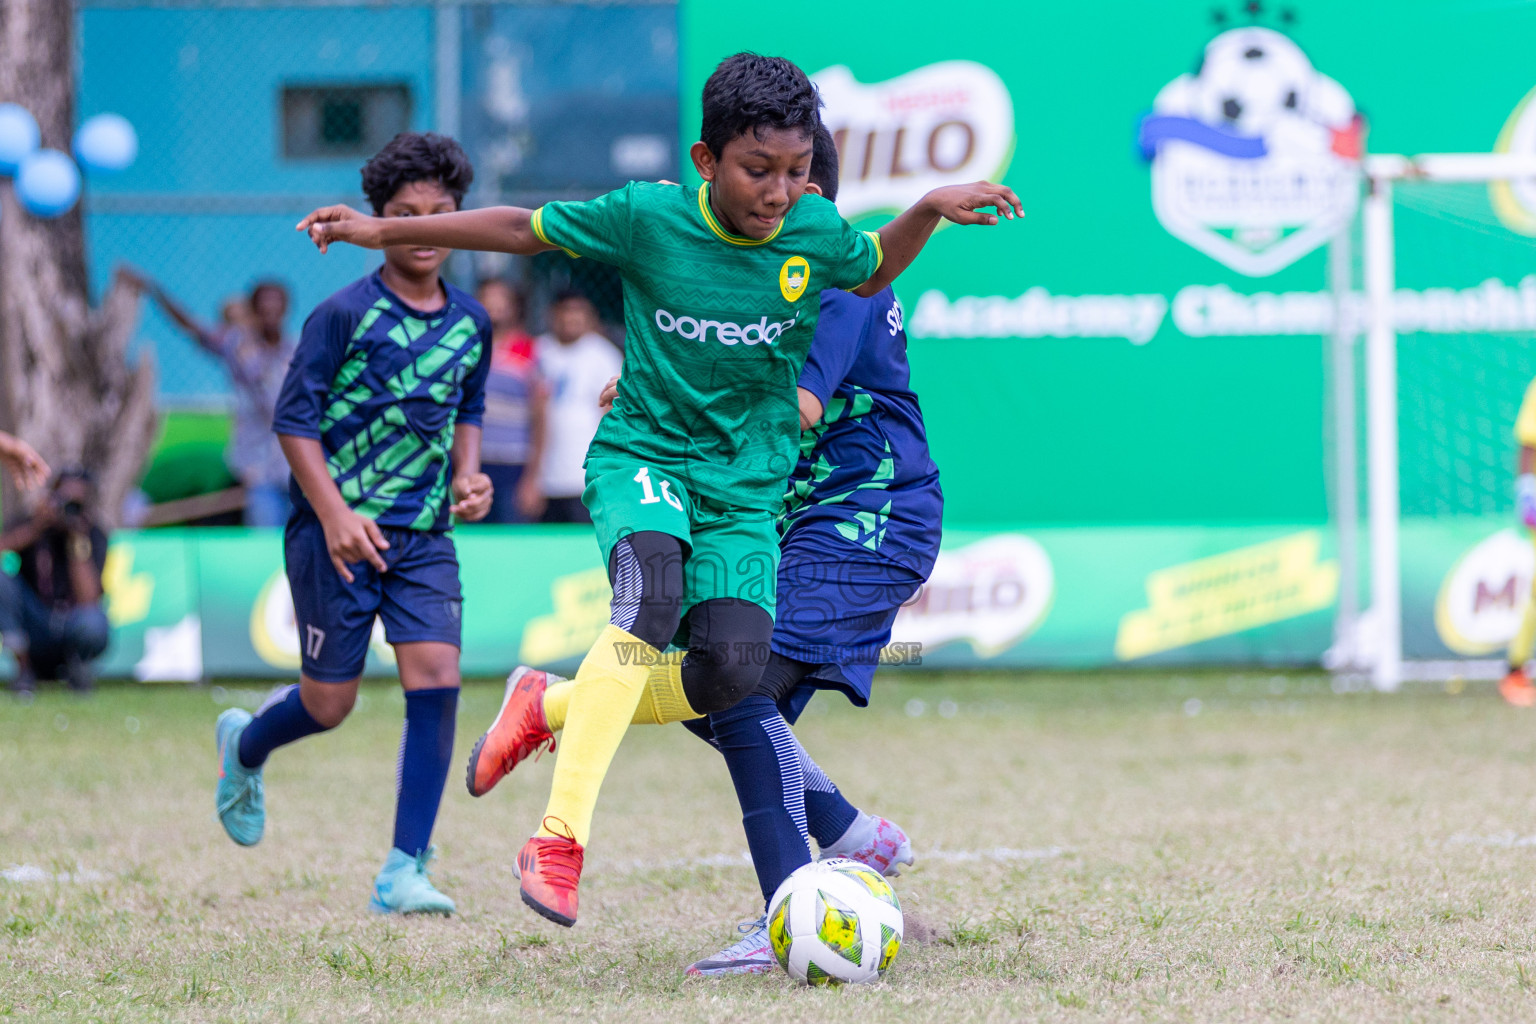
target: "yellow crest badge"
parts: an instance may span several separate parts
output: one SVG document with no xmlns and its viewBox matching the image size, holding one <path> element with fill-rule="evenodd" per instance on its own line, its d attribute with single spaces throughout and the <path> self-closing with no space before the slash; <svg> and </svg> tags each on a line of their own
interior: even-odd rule
<svg viewBox="0 0 1536 1024">
<path fill-rule="evenodd" d="M 803 295 L 808 284 L 810 269 L 808 261 L 802 256 L 792 256 L 782 265 L 779 280 L 782 295 L 788 302 L 795 302 Z"/>
</svg>

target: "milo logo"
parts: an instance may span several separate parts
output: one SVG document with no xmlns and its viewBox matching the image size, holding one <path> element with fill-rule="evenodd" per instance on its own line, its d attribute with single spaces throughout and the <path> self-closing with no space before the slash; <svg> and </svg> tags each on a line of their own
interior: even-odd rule
<svg viewBox="0 0 1536 1024">
<path fill-rule="evenodd" d="M 1046 618 L 1054 599 L 1054 568 L 1047 552 L 1032 538 L 1020 533 L 1005 533 L 941 551 L 927 584 L 899 611 L 892 633 L 894 641 L 929 651 L 949 642 L 966 640 L 979 658 L 992 658 L 1023 640 Z"/>
<path fill-rule="evenodd" d="M 1516 634 L 1529 598 L 1536 562 L 1530 540 L 1514 529 L 1505 529 L 1491 535 L 1465 551 L 1443 579 L 1435 605 L 1435 627 L 1443 644 L 1458 655 L 1485 656 L 1502 650 Z"/>
<path fill-rule="evenodd" d="M 927 65 L 881 83 L 862 84 L 845 65 L 827 68 L 811 76 L 827 106 L 822 117 L 836 140 L 841 159 L 840 187 L 837 204 L 845 218 L 852 220 L 871 213 L 904 210 L 930 190 L 941 185 L 977 179 L 1000 180 L 1008 166 L 1015 138 L 1013 109 L 1010 94 L 1000 77 L 987 66 L 969 60 L 950 60 Z"/>
</svg>

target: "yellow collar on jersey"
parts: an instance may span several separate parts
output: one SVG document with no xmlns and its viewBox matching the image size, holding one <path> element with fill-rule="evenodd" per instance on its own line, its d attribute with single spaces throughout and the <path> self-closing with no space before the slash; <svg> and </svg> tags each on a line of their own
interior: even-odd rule
<svg viewBox="0 0 1536 1024">
<path fill-rule="evenodd" d="M 706 224 L 717 237 L 730 244 L 741 246 L 756 246 L 765 244 L 775 239 L 782 229 L 788 213 L 779 222 L 772 233 L 764 239 L 754 239 L 733 234 L 725 230 L 714 217 L 708 201 L 709 182 L 704 182 L 698 192 L 698 205 Z"/>
</svg>

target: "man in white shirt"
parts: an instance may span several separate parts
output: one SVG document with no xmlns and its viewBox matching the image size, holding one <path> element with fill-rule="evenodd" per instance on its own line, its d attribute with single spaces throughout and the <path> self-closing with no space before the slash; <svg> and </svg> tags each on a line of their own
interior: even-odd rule
<svg viewBox="0 0 1536 1024">
<path fill-rule="evenodd" d="M 566 291 L 558 294 L 550 308 L 550 333 L 537 339 L 536 356 L 548 394 L 545 438 L 540 470 L 540 481 L 546 503 L 541 521 L 559 523 L 591 523 L 590 514 L 580 500 L 586 483 L 583 465 L 588 447 L 604 413 L 597 402 L 608 380 L 619 373 L 623 357 L 613 343 L 597 331 L 598 319 L 590 300 L 578 291 Z"/>
</svg>

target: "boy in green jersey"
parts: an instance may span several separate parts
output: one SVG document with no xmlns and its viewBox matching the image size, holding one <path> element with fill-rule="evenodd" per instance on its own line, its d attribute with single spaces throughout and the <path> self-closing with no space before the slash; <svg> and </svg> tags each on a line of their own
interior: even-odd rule
<svg viewBox="0 0 1536 1024">
<path fill-rule="evenodd" d="M 523 902 L 556 924 L 574 924 L 583 853 L 601 780 L 631 720 L 670 722 L 725 710 L 754 689 L 771 636 L 778 551 L 774 519 L 796 459 L 799 434 L 797 381 L 813 336 L 823 288 L 876 295 L 910 264 L 940 221 L 991 225 L 1023 214 L 1018 197 L 1007 187 L 984 182 L 937 189 L 876 233 L 851 229 L 828 200 L 805 194 L 821 100 L 803 71 L 786 60 L 742 53 L 721 62 L 704 88 L 701 139 L 690 152 L 704 184 L 698 188 L 637 182 L 589 202 L 553 202 L 535 211 L 503 207 L 400 220 L 372 219 L 343 206 L 317 210 L 299 223 L 323 252 L 333 240 L 371 247 L 411 244 L 532 254 L 557 248 L 618 266 L 624 280 L 626 339 L 624 390 L 588 449 L 585 503 L 591 508 L 614 592 L 610 621 L 577 672 L 544 823 L 518 857 Z M 501 715 L 533 714 L 541 696 L 512 686 Z M 682 660 L 660 654 L 684 626 L 689 650 Z M 471 791 L 475 786 L 479 749 L 471 760 Z"/>
</svg>

